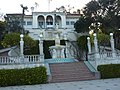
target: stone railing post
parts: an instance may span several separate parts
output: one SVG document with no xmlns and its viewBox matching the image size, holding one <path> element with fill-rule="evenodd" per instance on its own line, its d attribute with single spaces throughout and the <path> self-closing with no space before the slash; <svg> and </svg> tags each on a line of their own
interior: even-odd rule
<svg viewBox="0 0 120 90">
<path fill-rule="evenodd" d="M 41 60 L 43 67 L 44 65 L 44 59 L 43 46 L 43 34 L 41 33 L 39 37 L 39 48 L 40 58 L 40 62 Z"/>
<path fill-rule="evenodd" d="M 113 33 L 110 33 L 110 40 L 112 51 L 112 57 L 115 58 L 116 57 L 115 52 L 114 41 L 113 37 Z"/>
<path fill-rule="evenodd" d="M 88 54 L 91 54 L 91 48 L 90 37 L 87 37 L 87 42 L 88 40 L 87 44 L 88 46 Z"/>
<path fill-rule="evenodd" d="M 20 58 L 21 62 L 24 62 L 24 43 L 23 39 L 24 35 L 22 33 L 20 36 Z"/>
<path fill-rule="evenodd" d="M 95 57 L 96 59 L 100 58 L 100 56 L 98 50 L 98 44 L 97 40 L 96 33 L 93 34 L 94 38 L 94 42 L 95 52 Z"/>
<path fill-rule="evenodd" d="M 88 57 L 87 55 L 89 61 L 90 58 L 91 60 L 90 56 L 91 52 L 91 48 L 90 37 L 87 37 L 87 41 L 88 51 Z"/>
</svg>

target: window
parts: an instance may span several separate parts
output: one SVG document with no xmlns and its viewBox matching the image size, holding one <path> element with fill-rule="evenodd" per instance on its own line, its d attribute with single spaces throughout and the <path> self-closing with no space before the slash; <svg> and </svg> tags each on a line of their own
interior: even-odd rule
<svg viewBox="0 0 120 90">
<path fill-rule="evenodd" d="M 42 26 L 43 24 L 43 22 L 39 22 L 39 26 Z"/>
<path fill-rule="evenodd" d="M 27 21 L 27 25 L 32 25 L 32 21 Z"/>
<path fill-rule="evenodd" d="M 73 21 L 71 21 L 71 25 L 74 25 L 76 23 Z"/>
<path fill-rule="evenodd" d="M 24 20 L 23 25 L 26 25 L 26 22 Z"/>
<path fill-rule="evenodd" d="M 66 21 L 66 25 L 69 25 L 69 21 Z"/>
<path fill-rule="evenodd" d="M 47 25 L 53 25 L 53 22 L 47 22 Z"/>
</svg>

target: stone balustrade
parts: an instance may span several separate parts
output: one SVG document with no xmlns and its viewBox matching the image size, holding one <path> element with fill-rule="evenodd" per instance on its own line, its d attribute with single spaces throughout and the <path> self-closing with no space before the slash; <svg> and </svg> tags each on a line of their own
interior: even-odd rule
<svg viewBox="0 0 120 90">
<path fill-rule="evenodd" d="M 120 53 L 115 53 L 116 55 L 116 57 L 113 56 L 112 51 L 110 52 L 103 52 L 99 53 L 99 57 L 100 55 L 99 59 L 96 59 L 95 56 L 97 54 L 94 53 L 88 54 L 88 60 L 93 67 L 97 70 L 97 66 L 99 65 L 108 64 L 118 64 L 119 63 L 120 65 Z"/>
<path fill-rule="evenodd" d="M 90 37 L 87 38 L 88 42 L 87 41 L 88 49 L 88 60 L 91 64 L 92 65 L 97 69 L 98 64 L 99 65 L 106 64 L 116 64 L 120 63 L 120 51 L 115 49 L 114 42 L 114 40 L 113 33 L 110 33 L 110 42 L 111 46 L 109 50 L 111 51 L 105 51 L 101 52 L 101 50 L 99 53 L 98 42 L 96 33 L 93 34 L 94 38 L 94 48 L 92 52 L 91 48 Z"/>
<path fill-rule="evenodd" d="M 0 56 L 0 64 L 3 64 L 1 65 L 6 64 L 15 64 L 28 63 L 28 64 L 31 63 L 35 63 L 40 62 L 39 55 L 25 55 L 24 58 L 24 62 L 23 60 L 22 62 L 20 57 L 14 57 L 4 56 Z"/>
<path fill-rule="evenodd" d="M 104 58 L 113 58 L 112 53 L 113 52 L 100 52 L 99 54 L 101 59 Z"/>
</svg>

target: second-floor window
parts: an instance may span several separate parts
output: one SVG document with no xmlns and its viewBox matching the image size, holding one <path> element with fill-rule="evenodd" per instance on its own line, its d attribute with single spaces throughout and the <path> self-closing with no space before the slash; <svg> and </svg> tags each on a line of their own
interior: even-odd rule
<svg viewBox="0 0 120 90">
<path fill-rule="evenodd" d="M 69 21 L 66 21 L 66 25 L 69 25 Z"/>
<path fill-rule="evenodd" d="M 26 25 L 26 21 L 23 21 L 23 25 Z"/>
<path fill-rule="evenodd" d="M 27 21 L 27 25 L 32 25 L 32 21 Z"/>
<path fill-rule="evenodd" d="M 71 25 L 74 25 L 76 23 L 73 21 L 71 21 Z"/>
</svg>

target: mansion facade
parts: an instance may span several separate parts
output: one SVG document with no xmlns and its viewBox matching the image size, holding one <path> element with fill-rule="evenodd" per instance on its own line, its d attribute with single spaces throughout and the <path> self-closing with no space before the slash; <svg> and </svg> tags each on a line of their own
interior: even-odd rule
<svg viewBox="0 0 120 90">
<path fill-rule="evenodd" d="M 71 37 L 72 34 L 72 38 L 70 38 L 75 40 L 76 39 L 74 26 L 75 22 L 79 19 L 80 15 L 81 14 L 62 13 L 64 12 L 32 12 L 32 15 L 24 15 L 24 21 L 23 25 L 25 30 L 29 31 L 29 36 L 36 40 L 37 40 L 40 33 L 42 32 L 44 36 L 45 41 L 46 40 L 50 40 L 54 38 L 54 32 L 56 27 L 56 23 L 58 26 L 57 26 L 61 33 L 60 35 L 62 40 L 62 36 L 65 34 L 67 34 L 69 38 L 70 37 Z"/>
</svg>

